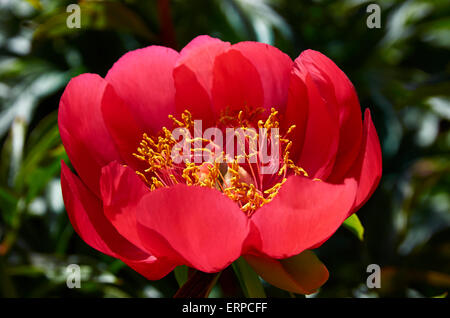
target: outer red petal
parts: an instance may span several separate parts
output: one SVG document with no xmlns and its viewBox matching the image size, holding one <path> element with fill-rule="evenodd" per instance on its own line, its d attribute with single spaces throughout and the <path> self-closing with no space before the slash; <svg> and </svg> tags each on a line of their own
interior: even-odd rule
<svg viewBox="0 0 450 318">
<path fill-rule="evenodd" d="M 201 187 L 181 185 L 158 189 L 143 197 L 138 207 L 138 232 L 143 243 L 151 253 L 157 256 L 170 256 L 176 263 L 185 264 L 205 272 L 216 272 L 226 267 L 240 256 L 245 238 L 248 234 L 248 219 L 235 203 L 215 189 Z"/>
<path fill-rule="evenodd" d="M 290 73 L 293 66 L 293 62 L 290 57 L 276 48 L 270 45 L 256 42 L 240 42 L 232 46 L 232 49 L 240 52 L 247 59 L 251 62 L 256 69 L 260 77 L 264 94 L 264 101 L 262 107 L 269 109 L 273 107 L 283 112 L 287 102 L 289 84 L 290 80 Z"/>
<path fill-rule="evenodd" d="M 102 170 L 102 174 L 100 184 L 104 210 L 105 215 L 121 235 L 125 237 L 136 246 L 144 248 L 137 232 L 137 222 L 136 220 L 137 206 L 142 197 L 151 191 L 141 180 L 131 168 L 122 166 L 115 161 L 106 166 Z"/>
<path fill-rule="evenodd" d="M 335 161 L 339 143 L 339 126 L 335 109 L 326 102 L 320 94 L 320 92 L 313 80 L 311 76 L 300 64 L 296 64 L 295 69 L 295 73 L 303 80 L 306 85 L 308 97 L 308 116 L 304 140 L 299 162 L 299 165 L 306 170 L 310 177 L 325 179 L 331 172 Z"/>
<path fill-rule="evenodd" d="M 376 131 L 372 122 L 369 109 L 366 109 L 361 149 L 360 149 L 358 157 L 355 161 L 347 176 L 355 179 L 359 183 L 353 208 L 349 212 L 347 217 L 357 211 L 368 200 L 375 190 L 378 185 L 381 178 L 382 170 L 382 161 L 380 145 Z M 327 239 L 310 247 L 310 249 L 315 249 L 322 245 Z"/>
<path fill-rule="evenodd" d="M 382 174 L 382 160 L 380 144 L 377 133 L 372 121 L 369 109 L 366 109 L 364 116 L 363 140 L 359 154 L 352 167 L 346 177 L 353 177 L 358 183 L 358 187 L 355 205 L 352 211 L 352 213 L 357 211 L 369 198 L 373 193 L 378 185 Z"/>
<path fill-rule="evenodd" d="M 261 242 L 255 249 L 272 258 L 286 258 L 298 254 L 304 250 L 325 239 L 335 232 L 345 219 L 354 202 L 356 193 L 356 182 L 351 179 L 346 179 L 344 184 L 334 185 L 298 176 L 290 176 L 277 195 L 272 201 L 256 211 L 251 220 L 259 231 Z"/>
<path fill-rule="evenodd" d="M 180 57 L 173 72 L 176 90 L 176 107 L 179 113 L 187 109 L 193 114 L 194 118 L 202 118 L 204 127 L 212 126 L 214 119 L 211 103 L 211 94 L 213 79 L 213 67 L 216 56 L 224 52 L 230 47 L 230 43 L 204 35 L 196 38 L 189 43 L 180 53 Z"/>
<path fill-rule="evenodd" d="M 102 102 L 105 97 L 108 83 L 96 74 L 83 74 L 72 79 L 67 86 L 61 98 L 58 117 L 58 122 L 61 138 L 70 160 L 73 165 L 80 176 L 90 189 L 92 191 L 98 195 L 99 193 L 98 185 L 101 167 L 113 160 L 120 160 L 120 156 L 105 125 L 101 112 L 101 106 Z M 111 107 L 114 107 L 115 100 L 111 100 Z"/>
<path fill-rule="evenodd" d="M 70 170 L 63 161 L 62 163 L 61 182 L 62 192 L 66 208 L 71 224 L 80 237 L 90 246 L 105 254 L 115 257 L 116 253 L 110 248 L 97 231 L 90 219 L 87 211 L 93 210 L 98 211 L 102 211 L 101 201 L 87 189 L 82 183 Z"/>
<path fill-rule="evenodd" d="M 171 272 L 172 272 L 175 267 L 174 264 L 164 259 L 158 259 L 154 256 L 150 256 L 144 260 L 138 260 L 120 259 L 125 263 L 134 270 L 150 280 L 158 280 L 162 278 Z"/>
<path fill-rule="evenodd" d="M 157 133 L 164 126 L 168 126 L 171 122 L 167 115 L 175 113 L 175 90 L 172 72 L 179 55 L 177 52 L 169 48 L 157 46 L 150 46 L 145 48 L 129 52 L 120 58 L 109 71 L 105 79 L 113 86 L 116 92 L 129 107 L 134 117 L 144 131 L 151 133 Z"/>
<path fill-rule="evenodd" d="M 310 50 L 305 50 L 300 56 L 300 60 L 302 64 L 309 72 L 324 98 L 336 104 L 339 118 L 339 145 L 335 163 L 332 174 L 329 178 L 330 181 L 337 182 L 341 182 L 345 174 L 349 169 L 356 158 L 361 144 L 362 130 L 361 111 L 357 95 L 353 85 L 348 78 L 339 68 L 334 62 L 324 55 L 316 51 Z"/>
<path fill-rule="evenodd" d="M 160 279 L 169 273 L 174 267 L 173 263 L 158 259 L 139 249 L 130 243 L 116 231 L 108 222 L 103 214 L 101 201 L 87 189 L 84 185 L 70 170 L 63 162 L 62 167 L 61 181 L 64 201 L 71 222 L 75 230 L 87 244 L 101 252 L 120 259 L 128 265 L 149 279 Z"/>
<path fill-rule="evenodd" d="M 129 258 L 136 259 L 144 259 L 149 256 L 144 252 L 132 244 L 125 238 L 118 233 L 112 225 L 106 218 L 103 213 L 103 208 L 100 202 L 70 170 L 63 162 L 62 169 L 62 178 L 64 181 L 63 194 L 68 212 L 71 220 L 76 220 L 82 217 L 85 222 L 81 224 L 75 222 L 74 227 L 86 235 L 98 233 L 98 235 L 114 254 L 113 255 L 117 257 L 119 255 Z M 91 225 L 86 225 L 88 219 Z M 87 232 L 86 228 L 94 231 Z M 90 239 L 87 243 L 89 244 Z"/>
<path fill-rule="evenodd" d="M 264 280 L 277 287 L 292 292 L 302 294 L 309 294 L 313 293 L 326 282 L 329 276 L 329 272 L 325 266 L 312 251 L 306 250 L 298 255 L 285 259 L 280 260 L 250 255 L 244 257 L 252 267 Z"/>
</svg>

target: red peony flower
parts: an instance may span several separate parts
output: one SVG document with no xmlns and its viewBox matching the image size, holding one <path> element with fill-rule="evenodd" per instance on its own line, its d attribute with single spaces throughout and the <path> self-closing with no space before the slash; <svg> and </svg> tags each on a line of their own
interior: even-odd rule
<svg viewBox="0 0 450 318">
<path fill-rule="evenodd" d="M 327 270 L 309 250 L 317 247 L 329 238 L 349 216 L 359 209 L 373 193 L 381 177 L 381 155 L 379 141 L 368 110 L 364 113 L 364 123 L 354 87 L 343 72 L 328 58 L 316 51 L 306 50 L 293 62 L 286 54 L 269 45 L 252 42 L 242 42 L 234 45 L 206 36 L 200 36 L 188 44 L 180 53 L 166 47 L 152 46 L 127 53 L 115 63 L 104 79 L 94 74 L 83 74 L 71 80 L 61 99 L 59 113 L 59 127 L 63 143 L 77 176 L 63 162 L 61 180 L 65 204 L 73 227 L 86 243 L 101 252 L 119 259 L 149 279 L 160 279 L 179 265 L 186 265 L 204 272 L 219 272 L 241 256 L 245 257 L 252 267 L 268 281 L 282 288 L 295 292 L 310 293 L 328 278 Z M 280 139 L 278 170 L 271 174 L 261 174 L 262 162 L 249 162 L 247 151 L 243 162 L 236 157 L 225 163 L 175 163 L 170 155 L 175 143 L 171 130 L 178 127 L 192 131 L 195 120 L 202 120 L 202 131 L 212 126 L 224 131 L 228 128 L 278 128 Z M 195 151 L 204 149 L 204 143 L 213 141 L 203 139 Z"/>
</svg>

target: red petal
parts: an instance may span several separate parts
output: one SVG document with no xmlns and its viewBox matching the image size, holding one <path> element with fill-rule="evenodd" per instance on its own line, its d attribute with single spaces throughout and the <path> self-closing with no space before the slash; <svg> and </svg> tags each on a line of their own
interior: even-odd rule
<svg viewBox="0 0 450 318">
<path fill-rule="evenodd" d="M 166 256 L 172 258 L 176 263 L 184 264 L 205 272 L 217 272 L 226 267 L 240 256 L 244 241 L 248 233 L 248 221 L 245 215 L 234 202 L 215 189 L 193 186 L 177 185 L 172 187 L 158 189 L 143 197 L 138 207 L 137 219 L 138 223 L 138 232 L 144 245 L 156 256 Z"/>
<path fill-rule="evenodd" d="M 157 46 L 150 46 L 145 48 L 129 52 L 120 58 L 109 71 L 105 79 L 113 86 L 116 92 L 128 106 L 135 119 L 139 124 L 142 129 L 148 133 L 157 133 L 164 126 L 168 126 L 171 122 L 167 115 L 175 113 L 175 89 L 173 79 L 173 69 L 179 54 L 175 51 L 169 48 Z"/>
<path fill-rule="evenodd" d="M 256 226 L 259 232 L 261 240 L 260 246 L 254 247 L 271 258 L 286 258 L 298 254 L 328 237 L 335 232 L 345 219 L 354 202 L 356 193 L 356 182 L 351 179 L 346 179 L 344 184 L 336 185 L 297 176 L 290 176 L 277 195 L 272 201 L 256 211 L 251 220 Z"/>
<path fill-rule="evenodd" d="M 80 176 L 90 189 L 92 191 L 98 195 L 99 193 L 98 185 L 101 167 L 113 160 L 120 160 L 120 156 L 115 147 L 111 137 L 104 123 L 101 111 L 101 104 L 106 95 L 107 82 L 97 75 L 93 74 L 83 74 L 72 79 L 67 86 L 61 98 L 58 117 L 58 121 L 61 138 L 70 160 L 73 165 Z"/>
<path fill-rule="evenodd" d="M 101 203 L 70 170 L 63 162 L 62 167 L 62 179 L 64 179 L 63 194 L 65 200 L 65 204 L 70 218 L 73 222 L 74 228 L 80 230 L 80 235 L 84 239 L 83 234 L 87 239 L 86 241 L 89 245 L 91 241 L 97 244 L 99 238 L 109 248 L 106 251 L 108 255 L 118 256 L 119 255 L 133 259 L 144 259 L 148 257 L 144 252 L 132 244 L 119 234 L 107 219 L 103 213 L 103 208 Z M 76 222 L 81 219 L 83 223 Z M 111 254 L 110 251 L 114 252 Z"/>
<path fill-rule="evenodd" d="M 294 70 L 291 70 L 290 81 L 287 104 L 285 112 L 283 116 L 280 132 L 283 135 L 293 124 L 297 127 L 286 137 L 293 141 L 292 147 L 290 153 L 290 157 L 294 162 L 298 162 L 302 150 L 305 137 L 309 108 L 308 94 L 305 83 L 303 81 L 300 77 L 296 75 Z"/>
<path fill-rule="evenodd" d="M 264 94 L 264 101 L 262 106 L 267 109 L 269 109 L 273 107 L 283 112 L 287 101 L 290 77 L 290 73 L 293 66 L 293 62 L 290 57 L 276 48 L 270 45 L 256 42 L 241 42 L 232 46 L 232 49 L 240 52 L 248 60 L 249 60 L 256 69 L 260 77 Z"/>
<path fill-rule="evenodd" d="M 369 198 L 373 193 L 378 185 L 382 174 L 382 160 L 380 144 L 377 133 L 372 121 L 369 109 L 366 109 L 364 116 L 363 140 L 359 154 L 354 164 L 346 177 L 353 177 L 358 183 L 358 189 L 354 208 L 352 213 L 357 211 Z"/>
<path fill-rule="evenodd" d="M 246 107 L 253 109 L 263 107 L 264 103 L 264 92 L 260 76 L 255 66 L 237 50 L 231 49 L 226 52 L 216 57 L 214 66 L 213 77 L 212 98 L 214 111 L 217 117 L 227 110 L 233 112 L 238 112 Z"/>
<path fill-rule="evenodd" d="M 212 109 L 210 97 L 204 87 L 199 83 L 198 79 L 193 71 L 189 69 L 186 65 L 182 64 L 174 69 L 174 78 L 176 90 L 176 97 L 175 95 L 177 113 L 181 113 L 185 110 L 189 110 L 193 116 L 194 119 L 202 118 L 202 124 L 204 128 L 211 127 L 214 125 L 214 115 Z"/>
<path fill-rule="evenodd" d="M 203 50 L 207 47 L 217 45 L 221 45 L 221 43 L 225 43 L 228 48 L 231 45 L 227 42 L 224 42 L 219 39 L 211 37 L 207 35 L 201 35 L 196 37 L 192 40 L 181 50 L 180 55 L 181 56 L 186 56 L 190 54 L 195 54 L 194 52 L 199 50 L 197 49 Z"/>
<path fill-rule="evenodd" d="M 137 228 L 136 213 L 137 205 L 141 198 L 148 193 L 150 193 L 150 189 L 145 185 L 133 170 L 128 167 L 124 167 L 116 162 L 113 162 L 106 166 L 102 170 L 102 174 L 100 184 L 105 216 L 113 225 L 120 234 L 125 237 L 136 246 L 142 247 L 142 244 L 137 233 Z"/>
<path fill-rule="evenodd" d="M 142 139 L 144 131 L 140 126 L 132 114 L 130 109 L 117 95 L 111 85 L 108 85 L 105 91 L 105 97 L 102 102 L 101 108 L 105 124 L 121 156 L 126 163 L 138 170 L 144 169 L 143 162 L 134 157 L 132 153 L 136 153 Z"/>
<path fill-rule="evenodd" d="M 254 270 L 267 282 L 281 289 L 300 294 L 309 294 L 313 293 L 326 282 L 329 276 L 329 272 L 325 266 L 312 251 L 306 250 L 298 255 L 285 259 L 280 260 L 250 255 L 244 257 Z"/>
<path fill-rule="evenodd" d="M 339 145 L 333 172 L 329 179 L 330 181 L 341 182 L 345 174 L 349 169 L 356 158 L 361 144 L 362 130 L 361 111 L 357 95 L 353 85 L 345 74 L 339 68 L 334 62 L 324 55 L 316 51 L 310 50 L 306 50 L 300 56 L 300 60 L 302 64 L 309 72 L 320 91 L 322 96 L 329 100 L 335 101 L 338 112 L 340 129 L 339 130 Z"/>
<path fill-rule="evenodd" d="M 337 117 L 334 109 L 330 107 L 320 94 L 320 92 L 313 80 L 310 74 L 306 72 L 300 64 L 296 64 L 295 69 L 295 73 L 303 80 L 306 85 L 308 96 L 308 116 L 304 140 L 299 162 L 299 165 L 306 170 L 310 177 L 325 179 L 332 170 L 335 160 L 339 142 L 339 127 Z"/>
<path fill-rule="evenodd" d="M 208 94 L 211 92 L 213 83 L 213 77 L 212 79 L 215 57 L 226 51 L 230 47 L 230 43 L 221 41 L 221 40 L 207 36 L 199 36 L 190 42 L 180 53 L 180 57 L 177 62 L 177 67 L 183 65 L 192 71 L 195 75 L 198 81 Z"/>
<path fill-rule="evenodd" d="M 86 188 L 82 183 L 70 170 L 62 161 L 61 184 L 62 192 L 66 208 L 71 224 L 80 237 L 90 246 L 105 254 L 116 257 L 117 256 L 99 234 L 92 223 L 88 215 L 88 211 L 94 210 L 98 212 L 102 210 L 101 201 Z"/>
<path fill-rule="evenodd" d="M 199 36 L 192 41 L 182 50 L 173 74 L 176 88 L 176 107 L 178 112 L 181 112 L 188 108 L 195 118 L 202 118 L 204 127 L 208 127 L 213 125 L 214 120 L 211 103 L 211 94 L 213 78 L 213 68 L 215 57 L 222 53 L 230 47 L 230 43 L 206 36 Z"/>
<path fill-rule="evenodd" d="M 158 259 L 154 256 L 150 256 L 144 260 L 138 260 L 120 259 L 125 263 L 134 270 L 150 280 L 158 280 L 162 278 L 171 272 L 175 268 L 174 264 L 163 259 Z"/>
<path fill-rule="evenodd" d="M 62 164 L 61 182 L 64 201 L 71 223 L 75 230 L 86 243 L 92 247 L 103 253 L 120 259 L 137 271 L 149 279 L 160 279 L 169 273 L 174 267 L 173 263 L 157 258 L 146 253 L 130 243 L 116 231 L 106 219 L 103 214 L 101 201 L 91 193 L 75 175 L 70 170 L 63 162 Z"/>
</svg>

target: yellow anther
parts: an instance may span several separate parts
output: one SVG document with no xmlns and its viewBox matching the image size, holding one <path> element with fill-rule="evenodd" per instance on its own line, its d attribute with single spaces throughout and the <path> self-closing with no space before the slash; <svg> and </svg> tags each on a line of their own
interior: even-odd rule
<svg viewBox="0 0 450 318">
<path fill-rule="evenodd" d="M 290 127 L 286 133 L 286 135 L 289 135 L 296 127 L 296 125 L 294 125 L 290 126 Z"/>
<path fill-rule="evenodd" d="M 172 181 L 174 184 L 178 184 L 178 180 L 176 179 L 175 175 L 171 174 L 169 176 Z"/>
<path fill-rule="evenodd" d="M 174 117 L 173 115 L 169 115 L 169 119 L 171 119 L 175 124 L 176 125 L 179 127 L 184 127 L 184 124 L 180 121 L 175 118 Z"/>
<path fill-rule="evenodd" d="M 164 184 L 155 177 L 152 177 L 152 183 L 156 188 L 160 188 L 164 187 Z"/>
</svg>

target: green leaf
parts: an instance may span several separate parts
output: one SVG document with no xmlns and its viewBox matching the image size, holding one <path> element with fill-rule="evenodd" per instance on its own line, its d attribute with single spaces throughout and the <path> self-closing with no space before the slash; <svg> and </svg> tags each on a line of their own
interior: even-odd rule
<svg viewBox="0 0 450 318">
<path fill-rule="evenodd" d="M 31 133 L 30 139 L 27 143 L 26 153 L 19 171 L 15 180 L 15 188 L 20 192 L 24 190 L 27 185 L 30 189 L 27 197 L 30 201 L 45 186 L 47 181 L 58 174 L 60 167 L 60 161 L 61 157 L 55 156 L 56 155 L 52 150 L 56 149 L 61 143 L 56 118 L 56 112 L 49 116 L 49 123 L 44 119 L 38 127 L 34 129 Z"/>
<path fill-rule="evenodd" d="M 245 260 L 245 259 L 241 257 L 232 264 L 232 266 L 240 283 L 242 290 L 243 288 L 244 295 L 248 298 L 267 298 L 263 287 L 261 281 L 256 273 L 249 265 Z"/>
<path fill-rule="evenodd" d="M 11 225 L 13 221 L 12 222 L 15 209 L 18 203 L 18 199 L 9 189 L 2 187 L 0 187 L 0 209 L 1 215 L 3 220 L 6 224 Z"/>
<path fill-rule="evenodd" d="M 188 279 L 188 267 L 184 265 L 180 265 L 182 266 L 177 266 L 174 270 L 174 274 L 179 287 L 181 287 L 185 284 Z"/>
<path fill-rule="evenodd" d="M 207 298 L 209 295 L 212 289 L 216 284 L 221 272 L 217 273 L 206 273 L 199 271 L 195 270 L 189 277 L 187 281 L 183 285 L 176 293 L 173 298 Z"/>
<path fill-rule="evenodd" d="M 352 232 L 362 241 L 363 241 L 364 237 L 364 228 L 356 214 L 353 214 L 345 220 L 343 224 L 344 226 Z"/>
</svg>

